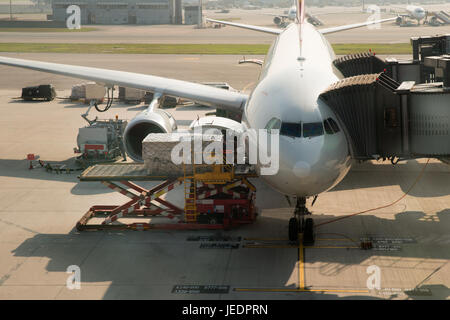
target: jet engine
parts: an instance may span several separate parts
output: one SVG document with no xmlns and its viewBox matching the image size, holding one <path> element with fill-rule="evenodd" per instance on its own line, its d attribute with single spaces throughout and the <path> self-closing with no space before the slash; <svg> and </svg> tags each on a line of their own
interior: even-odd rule
<svg viewBox="0 0 450 320">
<path fill-rule="evenodd" d="M 274 17 L 273 21 L 276 25 L 280 25 L 282 22 L 282 18 L 281 18 L 277 16 L 275 17 Z"/>
<path fill-rule="evenodd" d="M 142 142 L 149 133 L 171 133 L 177 129 L 176 121 L 171 114 L 161 109 L 147 109 L 139 114 L 129 122 L 124 132 L 123 138 L 126 151 L 129 156 L 135 161 L 142 162 Z"/>
</svg>

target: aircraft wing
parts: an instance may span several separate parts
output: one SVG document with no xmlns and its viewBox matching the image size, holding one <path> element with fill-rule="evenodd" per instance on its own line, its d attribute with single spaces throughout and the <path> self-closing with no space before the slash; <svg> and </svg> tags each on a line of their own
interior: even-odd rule
<svg viewBox="0 0 450 320">
<path fill-rule="evenodd" d="M 395 9 L 403 11 L 401 12 L 406 12 L 406 7 L 395 6 L 391 6 L 388 8 L 394 8 Z"/>
<path fill-rule="evenodd" d="M 279 17 L 286 18 L 287 20 L 288 16 L 284 14 L 265 13 L 261 13 L 262 15 L 266 15 L 270 16 Z"/>
<path fill-rule="evenodd" d="M 52 63 L 37 61 L 19 59 L 0 56 L 0 64 L 56 74 L 94 81 L 107 86 L 119 85 L 120 86 L 139 89 L 152 92 L 157 92 L 165 95 L 184 98 L 198 103 L 214 107 L 218 107 L 237 112 L 242 111 L 248 96 L 244 94 L 197 83 L 172 79 L 161 77 L 128 72 L 96 68 Z"/>
<path fill-rule="evenodd" d="M 391 21 L 393 21 L 397 19 L 397 17 L 392 17 L 394 18 L 389 18 L 371 21 L 365 21 L 367 22 L 353 24 L 340 26 L 328 28 L 321 29 L 318 31 L 324 34 L 328 34 L 347 30 L 366 26 L 374 24 L 386 22 Z"/>
<path fill-rule="evenodd" d="M 352 11 L 348 10 L 350 11 L 345 11 L 327 12 L 318 13 L 310 12 L 309 14 L 313 16 L 319 16 L 332 15 L 343 14 L 360 13 L 360 11 Z M 307 11 L 306 14 L 308 14 L 309 13 Z"/>
<path fill-rule="evenodd" d="M 326 34 L 338 32 L 347 30 L 384 22 L 393 21 L 397 19 L 397 17 L 389 18 L 371 21 L 365 21 L 367 22 L 353 24 L 334 27 L 322 29 L 318 30 L 323 34 Z M 207 18 L 207 21 L 219 23 L 233 26 L 252 30 L 256 31 L 269 33 L 277 35 L 284 31 L 281 29 L 277 29 L 265 27 L 262 27 L 251 25 L 242 24 L 225 21 L 216 20 Z"/>
<path fill-rule="evenodd" d="M 222 24 L 227 25 L 229 25 L 246 29 L 268 33 L 277 35 L 281 33 L 283 31 L 282 29 L 278 29 L 266 27 L 263 27 L 251 25 L 236 23 L 225 21 L 211 19 L 207 18 L 206 21 Z"/>
</svg>

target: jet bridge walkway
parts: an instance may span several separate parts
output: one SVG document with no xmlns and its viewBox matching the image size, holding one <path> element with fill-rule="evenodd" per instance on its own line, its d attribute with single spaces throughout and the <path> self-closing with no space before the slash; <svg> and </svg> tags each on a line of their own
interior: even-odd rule
<svg viewBox="0 0 450 320">
<path fill-rule="evenodd" d="M 383 73 L 377 73 L 346 78 L 332 85 L 326 90 L 320 96 L 334 111 L 344 126 L 344 130 L 352 142 L 352 156 L 356 159 L 365 160 L 383 158 L 397 158 L 406 159 L 427 157 L 438 158 L 448 158 L 450 154 L 450 88 L 444 87 L 443 83 L 418 84 L 410 81 L 401 83 L 397 82 Z"/>
<path fill-rule="evenodd" d="M 306 17 L 308 22 L 315 26 L 321 26 L 325 24 L 315 16 L 312 15 L 308 13 L 306 13 Z"/>
<path fill-rule="evenodd" d="M 398 82 L 409 81 L 413 81 L 417 83 L 427 83 L 431 82 L 442 81 L 434 68 L 430 68 L 426 63 L 427 58 L 432 57 L 443 57 L 450 54 L 450 34 L 445 35 L 433 36 L 412 37 L 410 40 L 412 48 L 412 59 L 408 60 L 398 60 L 395 58 L 389 57 L 384 60 L 380 58 L 373 52 L 360 53 L 343 56 L 336 59 L 333 63 L 336 68 L 346 77 L 350 77 L 365 74 L 385 73 L 388 76 Z"/>
<path fill-rule="evenodd" d="M 445 24 L 450 24 L 450 15 L 445 12 L 446 11 L 441 11 L 437 12 L 433 12 L 434 17 L 435 17 L 440 20 Z"/>
<path fill-rule="evenodd" d="M 412 53 L 412 60 L 401 61 L 391 58 L 383 60 L 371 52 L 340 57 L 333 62 L 335 67 L 341 71 L 346 78 L 330 86 L 320 96 L 334 111 L 343 125 L 346 133 L 350 138 L 353 158 L 362 160 L 384 158 L 400 158 L 404 159 L 426 157 L 433 157 L 446 161 L 450 155 L 450 35 L 411 37 Z"/>
</svg>

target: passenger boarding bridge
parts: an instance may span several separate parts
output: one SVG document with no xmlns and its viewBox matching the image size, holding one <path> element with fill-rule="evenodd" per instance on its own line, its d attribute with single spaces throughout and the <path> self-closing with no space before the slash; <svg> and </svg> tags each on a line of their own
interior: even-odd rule
<svg viewBox="0 0 450 320">
<path fill-rule="evenodd" d="M 399 159 L 405 159 L 429 157 L 436 158 L 446 161 L 450 160 L 450 35 L 443 36 L 410 38 L 413 51 L 413 60 L 403 61 L 391 58 L 383 60 L 372 53 L 356 54 L 335 59 L 334 64 L 346 78 L 332 85 L 326 90 L 320 96 L 335 112 L 345 127 L 348 135 L 352 141 L 352 156 L 356 159 L 363 160 L 387 158 L 394 162 Z"/>
</svg>

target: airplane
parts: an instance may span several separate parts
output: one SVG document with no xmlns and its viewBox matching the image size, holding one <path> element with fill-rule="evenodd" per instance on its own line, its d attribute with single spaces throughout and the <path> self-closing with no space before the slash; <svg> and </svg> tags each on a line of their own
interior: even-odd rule
<svg viewBox="0 0 450 320">
<path fill-rule="evenodd" d="M 273 23 L 282 28 L 286 27 L 289 23 L 295 21 L 296 17 L 297 8 L 296 5 L 292 5 L 285 14 L 281 14 L 263 13 L 265 15 L 273 16 Z M 316 16 L 318 15 L 311 15 L 310 13 L 306 12 L 305 14 L 308 22 L 314 25 L 315 26 L 319 26 L 323 24 Z"/>
<path fill-rule="evenodd" d="M 244 5 L 242 8 L 242 9 L 247 10 L 257 10 L 261 9 L 261 7 L 253 5 Z"/>
<path fill-rule="evenodd" d="M 243 132 L 255 130 L 279 130 L 279 170 L 274 175 L 260 175 L 262 179 L 273 188 L 282 194 L 297 198 L 293 216 L 289 221 L 289 240 L 298 241 L 298 232 L 303 232 L 303 242 L 314 243 L 314 219 L 305 217 L 310 213 L 306 206 L 306 197 L 316 197 L 337 185 L 348 173 L 352 164 L 351 149 L 351 140 L 346 133 L 345 127 L 332 110 L 319 96 L 328 86 L 344 78 L 332 63 L 335 57 L 331 46 L 324 36 L 328 34 L 394 20 L 390 18 L 322 29 L 318 30 L 305 19 L 304 1 L 297 2 L 296 20 L 284 29 L 272 28 L 207 19 L 214 22 L 271 34 L 276 37 L 267 54 L 256 86 L 250 95 L 191 82 L 149 75 L 96 68 L 27 60 L 0 56 L 0 64 L 95 81 L 109 87 L 116 85 L 154 92 L 154 98 L 147 109 L 138 115 L 128 123 L 123 136 L 125 147 L 128 154 L 134 161 L 142 161 L 142 141 L 150 133 L 170 133 L 176 131 L 176 124 L 171 115 L 158 107 L 160 99 L 165 96 L 180 97 L 200 104 L 242 113 L 242 121 L 238 122 L 227 118 L 215 117 L 224 129 L 237 128 Z M 264 165 L 259 159 L 255 169 L 259 173 Z M 249 134 L 249 143 L 256 144 L 256 140 Z M 212 122 L 194 120 L 206 126 Z"/>
<path fill-rule="evenodd" d="M 284 14 L 278 15 L 280 14 L 263 13 L 266 15 L 274 16 L 273 21 L 276 25 L 284 28 L 289 21 L 294 21 L 296 17 L 296 7 L 297 6 L 293 5 L 288 10 L 286 14 Z"/>
<path fill-rule="evenodd" d="M 406 11 L 406 14 L 401 14 L 397 17 L 397 21 L 396 19 L 397 24 L 401 24 L 403 21 L 402 17 L 403 18 L 409 18 L 417 20 L 419 26 L 421 20 L 424 19 L 426 20 L 427 12 L 424 8 L 419 6 L 413 5 L 409 5 L 405 7 L 407 8 L 401 8 L 401 9 Z"/>
</svg>

